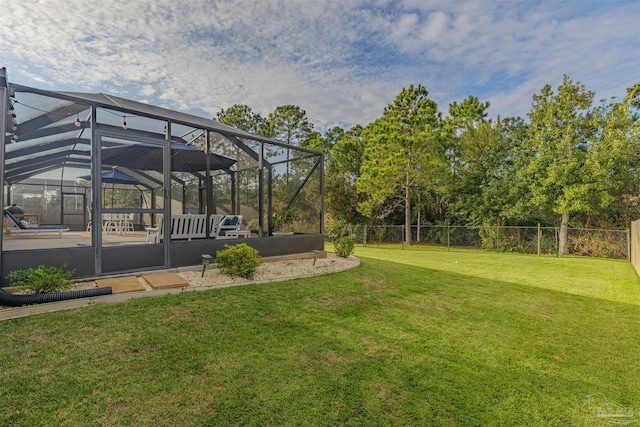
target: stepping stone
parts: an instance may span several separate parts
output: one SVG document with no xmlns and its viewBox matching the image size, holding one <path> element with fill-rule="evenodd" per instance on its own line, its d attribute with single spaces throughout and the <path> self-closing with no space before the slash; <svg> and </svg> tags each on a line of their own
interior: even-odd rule
<svg viewBox="0 0 640 427">
<path fill-rule="evenodd" d="M 127 276 L 125 277 L 114 278 L 104 279 L 96 279 L 97 286 L 100 288 L 107 287 L 111 287 L 114 294 L 119 293 L 145 291 L 143 284 L 134 276 Z"/>
<path fill-rule="evenodd" d="M 142 277 L 150 284 L 153 289 L 183 288 L 189 286 L 189 282 L 177 274 L 175 273 L 158 273 L 154 274 L 144 275 Z"/>
</svg>

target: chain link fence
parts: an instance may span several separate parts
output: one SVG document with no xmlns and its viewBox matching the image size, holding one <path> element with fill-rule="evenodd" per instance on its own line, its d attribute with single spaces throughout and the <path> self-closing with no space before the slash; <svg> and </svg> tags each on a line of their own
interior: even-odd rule
<svg viewBox="0 0 640 427">
<path fill-rule="evenodd" d="M 430 245 L 451 248 L 469 248 L 508 252 L 534 254 L 558 254 L 559 242 L 559 227 L 489 226 L 430 226 L 411 226 L 411 241 L 417 245 Z M 611 229 L 568 229 L 567 254 L 573 255 L 621 259 L 629 259 L 630 255 L 629 230 Z M 346 234 L 359 244 L 404 244 L 405 227 L 401 225 L 375 226 L 349 225 L 340 232 L 336 233 L 327 233 L 327 240 L 331 240 L 334 235 Z"/>
</svg>

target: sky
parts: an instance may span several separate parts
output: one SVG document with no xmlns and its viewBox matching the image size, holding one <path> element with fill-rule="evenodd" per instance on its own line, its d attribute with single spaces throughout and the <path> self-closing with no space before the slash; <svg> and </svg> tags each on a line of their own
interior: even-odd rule
<svg viewBox="0 0 640 427">
<path fill-rule="evenodd" d="M 557 88 L 565 74 L 596 93 L 596 99 L 625 96 L 625 89 L 640 80 L 640 0 L 486 0 L 468 1 L 446 0 L 255 0 L 251 1 L 177 0 L 0 0 L 0 66 L 6 67 L 10 82 L 51 90 L 107 93 L 206 117 L 234 104 L 245 104 L 265 116 L 279 105 L 292 104 L 302 107 L 319 131 L 335 126 L 365 125 L 377 118 L 405 86 L 423 84 L 445 115 L 449 104 L 472 95 L 490 103 L 489 116 L 525 116 L 531 108 L 532 96 L 548 83 Z"/>
</svg>

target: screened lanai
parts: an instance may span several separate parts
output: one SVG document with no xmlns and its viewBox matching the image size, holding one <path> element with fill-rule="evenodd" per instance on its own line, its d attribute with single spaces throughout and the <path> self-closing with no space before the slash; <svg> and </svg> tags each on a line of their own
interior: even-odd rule
<svg viewBox="0 0 640 427">
<path fill-rule="evenodd" d="M 3 67 L 0 71 L 0 128 L 4 129 L 0 163 L 0 174 L 4 211 L 1 241 L 1 268 L 3 281 L 10 271 L 45 264 L 58 266 L 65 263 L 75 270 L 77 278 L 198 264 L 202 254 L 214 254 L 226 244 L 244 242 L 258 249 L 263 256 L 308 252 L 323 248 L 323 163 L 322 154 L 233 128 L 212 120 L 106 94 L 46 91 L 9 82 Z M 295 211 L 294 219 L 283 232 L 274 220 L 282 210 Z"/>
</svg>

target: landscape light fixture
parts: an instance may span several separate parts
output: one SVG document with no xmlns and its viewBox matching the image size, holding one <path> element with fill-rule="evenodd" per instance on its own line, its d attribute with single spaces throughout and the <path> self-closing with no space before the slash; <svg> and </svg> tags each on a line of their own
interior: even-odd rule
<svg viewBox="0 0 640 427">
<path fill-rule="evenodd" d="M 211 262 L 213 258 L 211 255 L 207 254 L 202 254 L 201 257 L 202 257 L 202 261 L 201 262 L 203 266 L 202 275 L 201 277 L 204 277 L 204 275 L 206 268 Z"/>
</svg>

